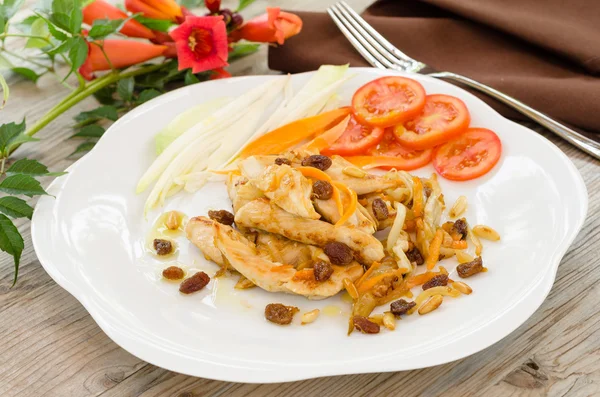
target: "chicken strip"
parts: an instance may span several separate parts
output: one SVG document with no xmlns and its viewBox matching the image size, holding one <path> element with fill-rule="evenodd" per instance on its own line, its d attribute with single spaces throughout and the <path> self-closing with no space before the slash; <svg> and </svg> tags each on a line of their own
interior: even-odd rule
<svg viewBox="0 0 600 397">
<path fill-rule="evenodd" d="M 257 188 L 248 182 L 248 179 L 240 175 L 230 173 L 226 181 L 228 194 L 232 202 L 234 212 L 235 212 L 244 205 L 249 202 L 259 198 L 265 197 L 263 193 Z"/>
<path fill-rule="evenodd" d="M 214 240 L 215 235 L 214 234 L 213 225 L 214 221 L 206 217 L 201 216 L 192 218 L 188 221 L 185 230 L 186 236 L 204 255 L 206 259 L 214 262 L 223 268 L 225 264 L 221 251 L 215 247 Z"/>
<path fill-rule="evenodd" d="M 258 232 L 256 243 L 257 249 L 266 256 L 270 257 L 273 261 L 288 264 L 293 266 L 297 269 L 301 269 L 312 266 L 313 263 L 323 257 L 324 253 L 322 249 L 314 246 L 301 243 L 296 241 L 290 240 L 282 236 L 276 234 L 264 232 Z"/>
<path fill-rule="evenodd" d="M 275 204 L 279 206 L 288 212 L 307 218 L 314 219 L 319 219 L 320 215 L 315 211 L 311 200 L 312 190 L 312 183 L 297 170 L 285 164 L 279 165 L 272 164 L 265 167 L 253 157 L 250 157 L 240 162 L 239 167 L 243 175 L 248 179 L 250 183 L 261 191 Z"/>
<path fill-rule="evenodd" d="M 335 295 L 344 288 L 343 281 L 346 277 L 353 281 L 359 278 L 363 273 L 363 267 L 357 264 L 342 267 L 332 265 L 333 273 L 328 280 L 319 282 L 315 280 L 313 268 L 296 271 L 292 265 L 270 261 L 261 256 L 253 244 L 237 231 L 225 225 L 214 223 L 215 235 L 215 244 L 225 257 L 230 265 L 245 277 L 264 290 L 272 292 L 283 292 L 301 295 L 313 299 L 322 299 Z"/>
<path fill-rule="evenodd" d="M 235 216 L 235 224 L 283 235 L 289 239 L 312 245 L 322 247 L 329 242 L 337 241 L 345 244 L 353 250 L 356 259 L 361 263 L 368 266 L 384 257 L 384 250 L 381 242 L 371 235 L 355 228 L 343 226 L 336 226 L 323 221 L 303 218 L 285 211 L 263 199 L 258 199 L 247 204 L 239 209 Z"/>
<path fill-rule="evenodd" d="M 359 196 L 362 195 L 391 188 L 398 186 L 399 181 L 394 179 L 388 178 L 384 175 L 376 175 L 367 173 L 364 177 L 356 177 L 348 175 L 342 171 L 347 167 L 357 167 L 340 156 L 334 155 L 331 157 L 332 163 L 331 167 L 325 171 L 334 181 L 338 181 L 343 183 L 351 189 L 355 191 Z"/>
</svg>

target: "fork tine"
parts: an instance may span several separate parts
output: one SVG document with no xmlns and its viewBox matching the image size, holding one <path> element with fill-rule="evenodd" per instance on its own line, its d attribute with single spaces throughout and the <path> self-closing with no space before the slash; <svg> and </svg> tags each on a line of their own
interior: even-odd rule
<svg viewBox="0 0 600 397">
<path fill-rule="evenodd" d="M 370 53 L 353 35 L 346 27 L 331 7 L 326 10 L 334 22 L 340 30 L 358 52 L 374 67 L 381 69 L 387 69 L 387 67 L 380 62 L 374 57 Z"/>
<path fill-rule="evenodd" d="M 400 66 L 404 69 L 408 69 L 412 66 L 411 62 L 397 57 L 387 49 L 382 46 L 370 33 L 365 30 L 359 22 L 355 20 L 353 16 L 343 7 L 342 7 L 340 2 L 332 7 L 342 14 L 344 20 L 351 24 L 360 36 L 365 40 L 382 56 L 392 63 Z M 367 23 L 363 21 L 365 25 Z"/>
<path fill-rule="evenodd" d="M 405 61 L 412 63 L 418 63 L 418 62 L 402 52 L 386 39 L 371 26 L 344 1 L 341 1 L 337 3 L 346 10 L 345 11 L 352 16 L 355 21 L 384 47 L 393 54 L 397 57 Z"/>
</svg>

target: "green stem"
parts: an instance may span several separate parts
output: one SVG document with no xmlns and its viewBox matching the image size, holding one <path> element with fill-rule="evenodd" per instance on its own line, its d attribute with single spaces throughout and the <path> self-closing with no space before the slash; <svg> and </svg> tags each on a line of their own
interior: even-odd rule
<svg viewBox="0 0 600 397">
<path fill-rule="evenodd" d="M 111 72 L 99 78 L 82 89 L 77 90 L 58 104 L 47 113 L 30 128 L 24 133 L 29 136 L 32 136 L 64 112 L 79 102 L 101 89 L 122 79 L 148 73 L 161 68 L 162 64 L 151 65 L 125 72 Z"/>
<path fill-rule="evenodd" d="M 3 52 L 12 56 L 18 59 L 20 59 L 24 61 L 45 69 L 49 71 L 50 67 L 22 56 L 11 51 L 3 48 Z"/>
<path fill-rule="evenodd" d="M 1 35 L 0 34 L 0 39 L 3 39 L 7 37 L 16 37 L 31 38 L 45 40 L 46 42 L 50 42 L 47 38 L 47 37 L 35 35 L 22 34 L 12 33 L 6 33 Z"/>
</svg>

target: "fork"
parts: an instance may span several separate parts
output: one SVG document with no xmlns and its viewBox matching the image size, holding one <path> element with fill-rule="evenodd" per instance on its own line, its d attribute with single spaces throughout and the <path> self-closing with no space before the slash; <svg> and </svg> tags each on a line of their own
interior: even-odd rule
<svg viewBox="0 0 600 397">
<path fill-rule="evenodd" d="M 410 57 L 394 46 L 380 34 L 350 7 L 344 1 L 340 1 L 326 10 L 341 31 L 360 54 L 374 67 L 382 69 L 390 69 L 404 72 L 424 74 L 434 77 L 442 78 L 461 83 L 484 93 L 509 106 L 595 158 L 600 160 L 600 143 L 590 139 L 516 99 L 486 85 L 464 76 L 449 72 L 439 72 L 425 64 Z"/>
</svg>

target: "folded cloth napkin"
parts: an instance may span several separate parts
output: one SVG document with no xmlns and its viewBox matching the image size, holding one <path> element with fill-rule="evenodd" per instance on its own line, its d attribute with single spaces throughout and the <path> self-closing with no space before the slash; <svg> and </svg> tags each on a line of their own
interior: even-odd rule
<svg viewBox="0 0 600 397">
<path fill-rule="evenodd" d="M 459 73 L 489 85 L 557 119 L 589 131 L 600 132 L 600 2 L 585 0 L 484 0 L 381 0 L 369 7 L 363 14 L 368 23 L 406 54 L 439 70 Z M 369 66 L 339 31 L 328 15 L 323 13 L 295 12 L 302 18 L 304 25 L 301 34 L 286 41 L 284 46 L 269 48 L 269 65 L 271 69 L 292 73 L 315 70 L 322 64 L 349 64 L 353 66 Z M 524 119 L 520 115 L 486 96 L 477 94 L 506 117 Z"/>
</svg>

